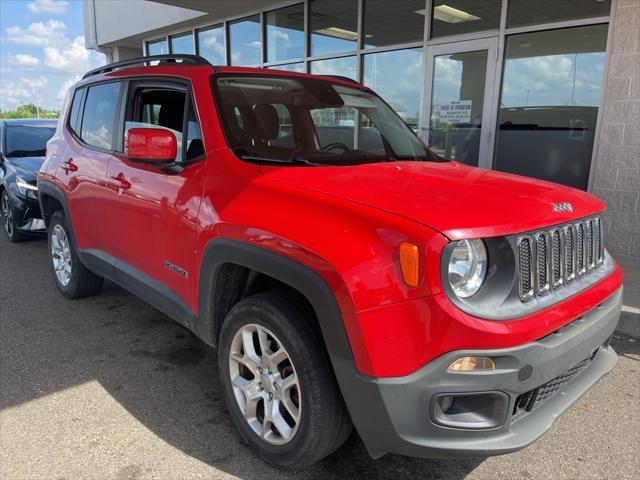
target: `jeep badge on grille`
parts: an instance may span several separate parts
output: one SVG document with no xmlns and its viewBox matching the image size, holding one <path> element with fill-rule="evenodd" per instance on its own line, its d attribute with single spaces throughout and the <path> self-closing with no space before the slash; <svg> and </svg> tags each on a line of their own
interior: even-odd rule
<svg viewBox="0 0 640 480">
<path fill-rule="evenodd" d="M 567 202 L 564 202 L 560 203 L 552 203 L 552 206 L 554 211 L 559 213 L 564 212 L 573 212 L 573 207 L 571 203 Z"/>
</svg>

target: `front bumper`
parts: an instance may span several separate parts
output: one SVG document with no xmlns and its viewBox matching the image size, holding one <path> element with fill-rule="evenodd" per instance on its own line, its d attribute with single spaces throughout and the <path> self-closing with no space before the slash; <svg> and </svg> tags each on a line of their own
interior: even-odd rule
<svg viewBox="0 0 640 480">
<path fill-rule="evenodd" d="M 12 209 L 15 226 L 21 233 L 29 235 L 42 235 L 46 234 L 46 228 L 42 216 L 39 203 L 37 199 L 28 198 L 23 196 L 14 190 L 10 196 L 10 205 Z"/>
<path fill-rule="evenodd" d="M 450 352 L 435 359 L 419 370 L 407 376 L 390 378 L 372 378 L 361 375 L 348 363 L 333 366 L 347 371 L 338 372 L 338 378 L 351 380 L 339 382 L 354 423 L 370 454 L 375 458 L 387 453 L 430 458 L 480 457 L 508 453 L 526 447 L 549 429 L 555 419 L 616 365 L 617 355 L 608 344 L 618 322 L 623 294 L 621 287 L 602 303 L 576 320 L 542 339 L 516 347 L 491 350 L 463 350 Z M 443 422 L 438 412 L 437 399 L 448 395 L 459 397 L 470 396 L 496 399 L 491 405 L 483 407 L 479 418 L 489 417 L 492 421 L 469 424 L 464 428 Z M 446 371 L 447 367 L 457 358 L 471 355 L 489 356 L 495 359 L 497 367 L 495 371 L 476 373 Z M 475 418 L 463 415 L 460 419 Z"/>
</svg>

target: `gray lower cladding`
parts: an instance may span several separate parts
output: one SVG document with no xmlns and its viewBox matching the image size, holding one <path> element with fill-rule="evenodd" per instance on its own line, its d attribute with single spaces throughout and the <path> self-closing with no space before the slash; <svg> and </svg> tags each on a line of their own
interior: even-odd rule
<svg viewBox="0 0 640 480">
<path fill-rule="evenodd" d="M 429 458 L 451 458 L 480 457 L 509 453 L 526 447 L 549 429 L 555 419 L 575 402 L 615 365 L 618 357 L 609 342 L 619 320 L 622 298 L 622 287 L 601 304 L 564 327 L 539 340 L 512 348 L 489 350 L 467 350 L 450 352 L 432 361 L 409 376 L 377 379 L 350 372 L 349 381 L 339 381 L 348 405 L 353 421 L 371 456 L 377 458 L 387 453 Z M 437 409 L 433 404 L 443 395 L 450 394 L 463 396 L 479 393 L 495 399 L 492 416 L 499 422 L 478 423 L 473 429 L 438 425 Z M 447 367 L 458 358 L 469 355 L 491 356 L 496 362 L 496 370 L 476 373 L 447 371 Z M 526 394 L 542 386 L 541 392 L 559 384 L 559 388 L 528 412 L 515 414 L 516 403 Z M 338 373 L 338 379 L 345 379 L 347 371 Z M 566 381 L 568 371 L 577 372 Z M 344 362 L 339 368 L 353 368 Z"/>
</svg>

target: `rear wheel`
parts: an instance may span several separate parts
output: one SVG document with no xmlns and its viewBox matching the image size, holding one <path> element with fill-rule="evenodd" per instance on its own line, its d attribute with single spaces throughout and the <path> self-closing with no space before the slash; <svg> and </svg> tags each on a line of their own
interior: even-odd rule
<svg viewBox="0 0 640 480">
<path fill-rule="evenodd" d="M 2 221 L 6 235 L 11 242 L 18 242 L 24 240 L 24 235 L 19 232 L 16 228 L 10 199 L 7 191 L 3 189 L 0 199 L 0 214 L 2 217 Z"/>
<path fill-rule="evenodd" d="M 48 242 L 54 276 L 57 288 L 65 297 L 71 299 L 91 296 L 96 294 L 102 289 L 103 279 L 86 268 L 80 261 L 75 249 L 65 216 L 61 211 L 57 211 L 51 217 L 48 227 Z"/>
<path fill-rule="evenodd" d="M 305 304 L 295 296 L 283 291 L 272 291 L 249 297 L 237 304 L 229 313 L 222 328 L 219 347 L 219 365 L 222 387 L 227 407 L 238 430 L 243 438 L 255 452 L 268 462 L 284 468 L 295 470 L 307 467 L 333 452 L 345 441 L 352 429 L 351 423 L 332 371 L 330 363 L 319 333 L 313 326 L 311 314 Z"/>
</svg>

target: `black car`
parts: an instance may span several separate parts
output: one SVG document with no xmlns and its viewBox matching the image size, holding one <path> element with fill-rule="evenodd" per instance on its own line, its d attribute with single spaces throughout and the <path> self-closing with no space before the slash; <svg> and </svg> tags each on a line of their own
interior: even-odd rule
<svg viewBox="0 0 640 480">
<path fill-rule="evenodd" d="M 46 144 L 55 132 L 57 123 L 56 119 L 6 119 L 0 121 L 0 213 L 5 231 L 10 241 L 17 242 L 29 236 L 46 234 L 45 226 L 39 209 L 36 179 L 36 174 L 44 160 Z"/>
</svg>

